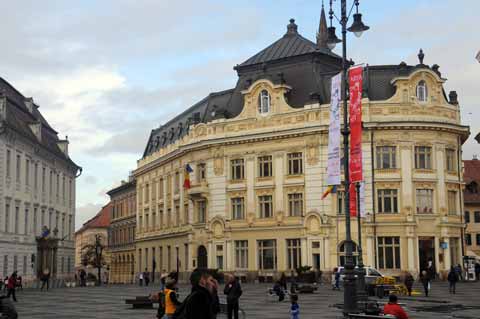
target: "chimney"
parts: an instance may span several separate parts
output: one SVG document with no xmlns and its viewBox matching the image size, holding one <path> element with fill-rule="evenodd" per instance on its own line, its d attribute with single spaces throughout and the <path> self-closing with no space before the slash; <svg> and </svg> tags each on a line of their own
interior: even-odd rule
<svg viewBox="0 0 480 319">
<path fill-rule="evenodd" d="M 66 135 L 65 140 L 61 140 L 57 141 L 57 145 L 60 149 L 67 157 L 69 156 L 68 151 L 68 144 L 69 146 L 68 135 L 67 137 Z"/>
<path fill-rule="evenodd" d="M 320 19 L 319 28 L 317 32 L 316 38 L 317 40 L 317 48 L 320 49 L 328 49 L 327 43 L 328 35 L 326 18 L 323 3 L 322 4 L 321 15 Z"/>
</svg>

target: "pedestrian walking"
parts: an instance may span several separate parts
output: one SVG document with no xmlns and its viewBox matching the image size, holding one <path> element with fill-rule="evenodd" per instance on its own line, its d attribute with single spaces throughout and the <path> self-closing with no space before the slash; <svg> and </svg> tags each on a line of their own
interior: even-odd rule
<svg viewBox="0 0 480 319">
<path fill-rule="evenodd" d="M 294 294 L 293 293 L 290 297 L 291 301 L 290 314 L 291 319 L 299 319 L 300 307 L 299 309 L 298 300 L 298 295 Z"/>
<path fill-rule="evenodd" d="M 340 274 L 337 267 L 336 266 L 333 270 L 332 276 L 331 279 L 332 285 L 332 289 L 335 290 L 335 289 L 340 290 Z"/>
<path fill-rule="evenodd" d="M 241 286 L 236 277 L 232 274 L 228 275 L 227 273 L 227 280 L 224 290 L 224 294 L 227 295 L 227 315 L 228 319 L 233 319 L 231 318 L 237 319 L 239 318 L 238 314 L 239 310 L 239 300 L 242 294 Z"/>
<path fill-rule="evenodd" d="M 85 287 L 86 285 L 86 277 L 87 275 L 84 269 L 81 269 L 80 272 L 80 286 Z"/>
<path fill-rule="evenodd" d="M 146 286 L 148 286 L 150 281 L 150 279 L 149 274 L 147 268 L 145 268 L 145 270 L 143 274 L 145 285 Z"/>
<path fill-rule="evenodd" d="M 454 268 L 455 271 L 458 277 L 459 281 L 462 281 L 463 279 L 463 272 L 462 268 L 460 264 L 457 264 Z"/>
<path fill-rule="evenodd" d="M 140 272 L 139 277 L 139 285 L 142 286 L 143 286 L 144 277 L 144 273 L 142 272 Z"/>
<path fill-rule="evenodd" d="M 459 279 L 459 277 L 454 267 L 452 266 L 448 274 L 447 279 L 449 283 L 449 293 L 452 294 L 452 293 L 455 294 L 456 292 L 456 284 Z"/>
<path fill-rule="evenodd" d="M 477 261 L 475 264 L 475 275 L 477 282 L 480 278 L 480 263 Z"/>
<path fill-rule="evenodd" d="M 413 295 L 412 294 L 412 289 L 414 281 L 414 279 L 411 273 L 409 272 L 405 272 L 404 277 L 404 285 L 406 286 L 408 293 L 409 296 Z"/>
<path fill-rule="evenodd" d="M 50 272 L 48 268 L 44 270 L 41 277 L 42 287 L 41 285 L 41 290 L 42 292 L 45 287 L 46 285 L 46 289 L 48 292 L 49 286 Z"/>
<path fill-rule="evenodd" d="M 176 283 L 174 280 L 170 279 L 166 281 L 166 285 L 164 290 L 164 294 L 165 314 L 163 318 L 166 319 L 172 319 L 178 306 L 182 304 L 181 303 L 178 299 L 178 297 L 176 291 Z"/>
<path fill-rule="evenodd" d="M 429 293 L 430 287 L 430 278 L 428 272 L 425 270 L 421 271 L 420 280 L 423 286 L 425 295 L 427 298 Z"/>
<path fill-rule="evenodd" d="M 17 302 L 16 296 L 15 292 L 16 288 L 17 272 L 15 270 L 12 275 L 9 277 L 7 287 L 7 297 L 8 299 L 11 295 L 14 302 Z"/>
</svg>

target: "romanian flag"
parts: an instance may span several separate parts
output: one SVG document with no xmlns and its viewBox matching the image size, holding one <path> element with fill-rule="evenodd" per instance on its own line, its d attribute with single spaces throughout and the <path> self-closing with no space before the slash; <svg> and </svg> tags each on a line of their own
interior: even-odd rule
<svg viewBox="0 0 480 319">
<path fill-rule="evenodd" d="M 192 174 L 193 170 L 189 164 L 188 164 L 185 166 L 184 181 L 183 185 L 185 189 L 190 189 L 191 187 L 190 178 L 190 174 L 191 172 Z"/>
<path fill-rule="evenodd" d="M 334 185 L 329 185 L 331 186 L 328 186 L 326 190 L 323 194 L 321 198 L 322 200 L 327 197 L 330 193 L 336 193 L 336 187 L 338 186 Z"/>
</svg>

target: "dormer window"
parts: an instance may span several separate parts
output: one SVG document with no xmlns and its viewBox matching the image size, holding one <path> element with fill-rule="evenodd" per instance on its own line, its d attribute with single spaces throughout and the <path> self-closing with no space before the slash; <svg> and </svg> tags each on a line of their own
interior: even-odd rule
<svg viewBox="0 0 480 319">
<path fill-rule="evenodd" d="M 416 95 L 419 102 L 426 102 L 428 93 L 427 86 L 425 81 L 421 80 L 418 84 L 416 90 Z"/>
<path fill-rule="evenodd" d="M 259 98 L 259 102 L 258 109 L 260 114 L 266 114 L 270 112 L 271 104 L 271 99 L 270 95 L 267 90 L 262 90 L 260 93 Z"/>
</svg>

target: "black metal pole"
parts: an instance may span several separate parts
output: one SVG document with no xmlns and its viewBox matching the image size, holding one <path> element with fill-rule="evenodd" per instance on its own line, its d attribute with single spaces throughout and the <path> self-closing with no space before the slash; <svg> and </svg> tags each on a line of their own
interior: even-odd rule
<svg viewBox="0 0 480 319">
<path fill-rule="evenodd" d="M 361 217 L 360 210 L 361 206 L 360 199 L 360 182 L 356 182 L 356 192 L 357 214 L 358 240 L 358 257 L 357 280 L 357 301 L 364 301 L 368 299 L 366 292 L 365 281 L 365 271 L 363 261 L 362 237 L 361 224 Z"/>
<path fill-rule="evenodd" d="M 344 316 L 348 316 L 348 314 L 358 312 L 358 309 L 356 301 L 356 287 L 354 270 L 353 255 L 352 249 L 353 245 L 351 235 L 350 201 L 349 158 L 349 138 L 348 105 L 347 101 L 348 97 L 348 80 L 347 80 L 349 64 L 347 60 L 347 40 L 346 34 L 347 30 L 346 26 L 347 22 L 347 5 L 346 0 L 341 0 L 341 15 L 342 37 L 342 66 L 343 72 L 342 76 L 343 88 L 343 111 L 344 121 L 342 135 L 343 133 L 344 151 L 344 174 L 345 196 L 345 232 L 346 238 L 345 242 L 346 254 L 344 285 L 344 308 L 343 310 Z"/>
</svg>

